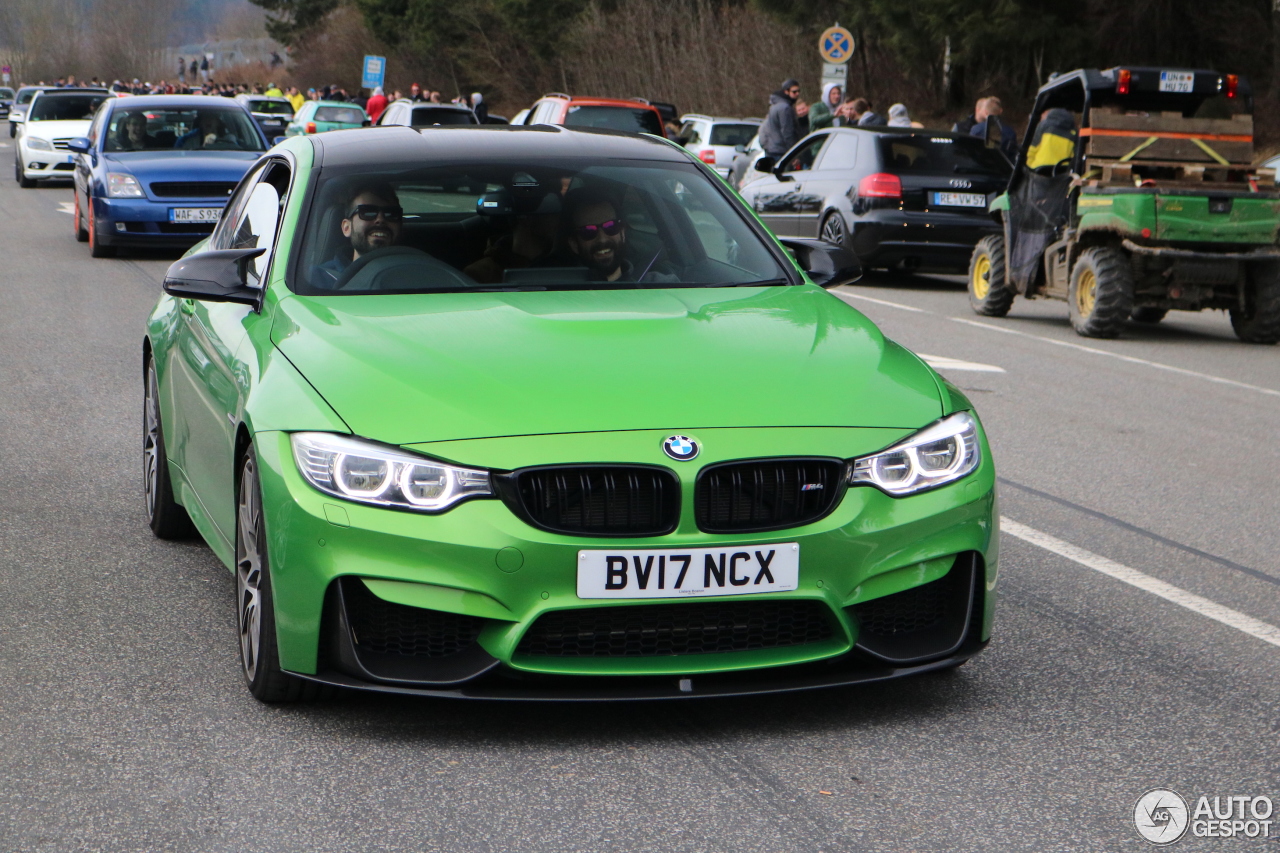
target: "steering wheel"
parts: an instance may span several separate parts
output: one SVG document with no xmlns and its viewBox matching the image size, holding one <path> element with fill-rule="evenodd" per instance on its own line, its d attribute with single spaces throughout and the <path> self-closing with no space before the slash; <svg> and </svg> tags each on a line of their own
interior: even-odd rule
<svg viewBox="0 0 1280 853">
<path fill-rule="evenodd" d="M 427 253 L 412 247 L 400 246 L 389 246 L 378 248 L 363 254 L 347 267 L 334 283 L 333 290 L 345 290 L 355 277 L 372 265 L 385 262 L 384 266 L 395 266 L 394 258 L 416 259 L 422 262 L 422 266 L 431 268 L 436 271 L 445 272 L 454 280 L 451 284 L 464 285 L 473 283 L 455 270 Z"/>
<path fill-rule="evenodd" d="M 1050 174 L 1053 178 L 1065 174 L 1070 174 L 1072 170 L 1071 165 L 1073 159 L 1069 157 L 1061 160 L 1053 166 Z"/>
</svg>

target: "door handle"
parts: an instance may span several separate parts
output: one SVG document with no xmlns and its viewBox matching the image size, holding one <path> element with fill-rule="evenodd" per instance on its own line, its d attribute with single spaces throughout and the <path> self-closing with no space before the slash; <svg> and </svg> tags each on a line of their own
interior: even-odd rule
<svg viewBox="0 0 1280 853">
<path fill-rule="evenodd" d="M 195 300 L 191 299 L 183 299 L 180 303 L 180 312 L 186 315 L 192 315 L 195 311 Z"/>
</svg>

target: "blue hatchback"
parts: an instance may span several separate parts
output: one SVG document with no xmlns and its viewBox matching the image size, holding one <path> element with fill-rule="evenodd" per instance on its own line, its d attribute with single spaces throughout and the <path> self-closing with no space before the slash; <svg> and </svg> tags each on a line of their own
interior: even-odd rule
<svg viewBox="0 0 1280 853">
<path fill-rule="evenodd" d="M 75 173 L 75 230 L 78 241 L 89 242 L 93 257 L 111 256 L 119 246 L 186 248 L 210 235 L 234 187 L 268 146 L 259 126 L 241 103 L 214 96 L 143 96 L 107 100 L 95 115 L 87 137 L 70 140 L 69 148 L 77 153 Z"/>
</svg>

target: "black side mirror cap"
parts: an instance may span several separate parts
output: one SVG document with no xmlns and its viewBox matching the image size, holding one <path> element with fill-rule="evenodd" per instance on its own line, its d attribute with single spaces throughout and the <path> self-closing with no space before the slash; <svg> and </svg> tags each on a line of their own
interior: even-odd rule
<svg viewBox="0 0 1280 853">
<path fill-rule="evenodd" d="M 69 139 L 67 143 L 67 148 L 72 151 L 78 153 L 89 153 L 92 147 L 91 141 L 88 138 L 80 137 Z"/>
<path fill-rule="evenodd" d="M 163 281 L 163 290 L 172 296 L 205 301 L 238 303 L 259 306 L 263 290 L 247 285 L 248 264 L 264 253 L 266 248 L 259 248 L 207 251 L 181 259 L 170 266 Z"/>
<path fill-rule="evenodd" d="M 763 156 L 756 160 L 753 167 L 755 171 L 766 173 L 772 173 L 775 168 L 776 162 L 773 157 Z"/>
<path fill-rule="evenodd" d="M 367 118 L 362 121 L 362 127 L 371 127 L 373 124 L 372 119 Z"/>
<path fill-rule="evenodd" d="M 862 277 L 862 266 L 856 255 L 848 249 L 822 240 L 794 238 L 781 238 L 782 244 L 794 254 L 797 261 L 813 283 L 825 288 L 829 288 L 854 282 Z"/>
</svg>

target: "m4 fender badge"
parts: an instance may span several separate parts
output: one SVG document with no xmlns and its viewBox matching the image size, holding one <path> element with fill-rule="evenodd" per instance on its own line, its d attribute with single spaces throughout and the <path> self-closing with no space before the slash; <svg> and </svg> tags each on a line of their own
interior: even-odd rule
<svg viewBox="0 0 1280 853">
<path fill-rule="evenodd" d="M 663 451 L 671 458 L 678 461 L 688 461 L 697 457 L 700 451 L 700 446 L 696 440 L 682 435 L 671 435 L 663 441 Z"/>
</svg>

